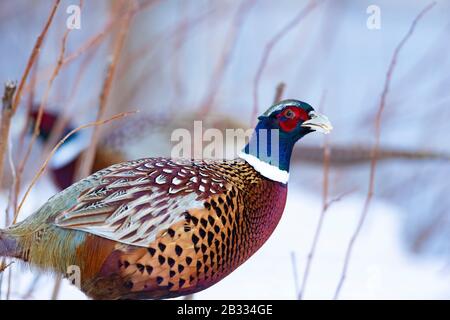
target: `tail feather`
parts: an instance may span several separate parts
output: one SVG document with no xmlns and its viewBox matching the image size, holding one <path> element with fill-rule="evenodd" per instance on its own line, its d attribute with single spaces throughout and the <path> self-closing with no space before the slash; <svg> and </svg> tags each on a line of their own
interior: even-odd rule
<svg viewBox="0 0 450 320">
<path fill-rule="evenodd" d="M 16 257 L 17 255 L 17 242 L 13 237 L 9 236 L 7 232 L 3 230 L 0 230 L 0 256 L 7 257 Z"/>
</svg>

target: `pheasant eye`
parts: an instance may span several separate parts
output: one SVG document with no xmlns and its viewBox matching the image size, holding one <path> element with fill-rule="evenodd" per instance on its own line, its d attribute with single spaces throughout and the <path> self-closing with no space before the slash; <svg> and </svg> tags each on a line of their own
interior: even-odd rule
<svg viewBox="0 0 450 320">
<path fill-rule="evenodd" d="M 285 113 L 285 117 L 291 119 L 295 117 L 295 114 L 292 110 L 288 109 Z"/>
</svg>

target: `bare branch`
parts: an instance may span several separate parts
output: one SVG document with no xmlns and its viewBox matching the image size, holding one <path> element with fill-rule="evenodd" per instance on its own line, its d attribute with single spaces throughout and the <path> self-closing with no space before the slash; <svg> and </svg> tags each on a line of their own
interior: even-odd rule
<svg viewBox="0 0 450 320">
<path fill-rule="evenodd" d="M 52 292 L 51 296 L 51 300 L 57 300 L 61 288 L 62 280 L 63 280 L 61 275 L 57 275 L 56 277 L 54 286 Z"/>
<path fill-rule="evenodd" d="M 118 70 L 117 79 L 118 80 L 125 76 L 130 69 L 129 66 L 134 64 L 149 53 L 153 48 L 158 47 L 157 43 L 165 41 L 166 38 L 177 37 L 177 42 L 182 41 L 184 33 L 205 21 L 211 14 L 214 10 L 208 10 L 197 17 L 190 19 L 185 19 L 173 28 L 165 31 L 157 36 L 155 40 L 147 43 L 132 52 L 125 58 L 124 63 L 122 63 Z M 136 96 L 139 91 L 142 87 L 154 73 L 153 70 L 161 66 L 157 65 L 144 72 L 141 72 L 139 76 L 133 81 L 133 85 L 121 98 L 117 104 L 119 106 L 130 103 Z M 173 99 L 177 102 L 180 97 L 180 81 L 175 75 L 175 79 L 179 83 L 174 85 L 176 95 Z M 178 68 L 175 64 L 174 70 L 176 73 Z M 178 52 L 177 50 L 173 50 L 173 52 Z M 174 105 L 173 101 L 170 106 Z M 181 46 L 181 44 L 177 44 L 177 46 Z"/>
<path fill-rule="evenodd" d="M 5 82 L 4 90 L 4 94 L 2 100 L 3 106 L 3 110 L 11 110 L 12 108 L 13 97 L 16 89 L 16 83 L 9 81 L 6 84 Z"/>
<path fill-rule="evenodd" d="M 384 87 L 382 92 L 375 121 L 375 143 L 373 147 L 368 190 L 366 198 L 362 212 L 356 228 L 349 242 L 344 261 L 342 272 L 334 295 L 334 299 L 338 299 L 341 290 L 347 275 L 347 272 L 355 242 L 364 224 L 365 219 L 368 213 L 371 202 L 374 192 L 376 167 L 377 163 L 377 156 L 380 145 L 381 125 L 382 115 L 385 108 L 387 96 L 389 92 L 393 73 L 395 69 L 400 51 L 408 40 L 412 35 L 418 22 L 437 2 L 432 2 L 423 9 L 416 17 L 413 21 L 408 31 L 396 48 L 393 54 L 388 70 L 386 74 Z"/>
<path fill-rule="evenodd" d="M 297 269 L 297 259 L 295 251 L 292 251 L 291 254 L 291 261 L 293 270 L 293 274 L 295 289 L 295 291 L 296 297 L 300 291 L 299 286 L 298 274 Z"/>
<path fill-rule="evenodd" d="M 310 269 L 316 248 L 321 233 L 322 227 L 326 212 L 329 207 L 328 203 L 329 181 L 329 167 L 330 151 L 328 141 L 329 140 L 325 139 L 323 151 L 324 152 L 323 173 L 323 201 L 322 210 L 320 214 L 318 223 L 311 248 L 307 258 L 307 261 L 305 271 L 303 277 L 302 285 L 298 295 L 298 299 L 301 300 L 303 296 L 306 286 L 309 274 Z"/>
<path fill-rule="evenodd" d="M 201 105 L 199 113 L 203 115 L 207 115 L 211 109 L 215 99 L 218 90 L 222 82 L 233 52 L 241 29 L 247 15 L 255 4 L 255 0 L 243 0 L 243 1 L 238 9 L 234 18 L 231 22 L 231 27 L 226 40 L 222 53 L 214 71 L 207 93 Z"/>
<path fill-rule="evenodd" d="M 275 104 L 276 103 L 282 100 L 286 85 L 285 83 L 281 82 L 277 85 L 276 92 L 273 103 Z"/>
<path fill-rule="evenodd" d="M 3 260 L 0 265 L 0 273 L 2 273 L 10 266 L 14 263 L 14 261 L 8 262 L 10 263 L 5 263 Z"/>
<path fill-rule="evenodd" d="M 20 103 L 23 89 L 27 80 L 29 73 L 33 65 L 36 60 L 41 48 L 43 42 L 50 26 L 52 22 L 57 9 L 60 3 L 60 0 L 55 0 L 55 1 L 45 25 L 41 33 L 38 37 L 34 46 L 33 50 L 29 59 L 24 73 L 19 84 L 16 96 L 15 97 L 13 105 L 13 114 L 17 108 Z"/>
<path fill-rule="evenodd" d="M 330 164 L 332 166 L 352 166 L 360 164 L 369 163 L 372 159 L 372 146 L 367 147 L 361 144 L 348 144 L 346 145 L 334 145 L 330 146 L 331 153 Z M 387 148 L 379 147 L 376 157 L 377 162 L 398 159 L 409 161 L 428 161 L 433 160 L 446 161 L 450 161 L 450 154 L 443 152 L 437 152 L 429 150 L 404 150 L 400 148 Z M 294 163 L 306 161 L 315 164 L 319 164 L 323 163 L 323 151 L 321 147 L 317 146 L 301 144 L 298 149 L 293 151 L 292 162 Z"/>
<path fill-rule="evenodd" d="M 12 82 L 7 82 L 5 85 L 3 99 L 2 98 L 3 105 L 1 113 L 0 132 L 0 187 L 2 184 L 3 172 L 4 156 L 6 152 L 9 139 L 9 132 L 11 120 L 13 113 L 13 97 L 16 90 L 16 83 Z"/>
<path fill-rule="evenodd" d="M 15 182 L 15 191 L 16 193 L 14 207 L 15 214 L 17 210 L 17 201 L 18 197 L 17 195 L 20 189 L 21 179 L 24 170 L 32 151 L 32 149 L 40 133 L 40 128 L 45 107 L 47 104 L 51 89 L 53 85 L 54 81 L 59 73 L 63 63 L 65 52 L 67 40 L 69 34 L 72 29 L 67 29 L 63 36 L 61 46 L 59 57 L 50 79 L 49 80 L 41 102 L 39 106 L 37 115 L 31 140 L 29 144 L 25 154 L 21 161 L 17 171 Z"/>
<path fill-rule="evenodd" d="M 276 44 L 285 36 L 312 11 L 320 4 L 324 1 L 310 0 L 306 7 L 304 8 L 290 21 L 278 32 L 275 35 L 266 45 L 264 49 L 262 57 L 258 68 L 253 82 L 253 109 L 251 118 L 252 120 L 252 126 L 254 126 L 253 122 L 257 119 L 258 107 L 259 107 L 258 100 L 258 95 L 259 83 L 263 72 L 267 64 L 267 62 L 272 51 Z"/>
<path fill-rule="evenodd" d="M 99 32 L 87 40 L 84 44 L 79 47 L 73 52 L 67 55 L 62 63 L 63 67 L 68 65 L 75 60 L 80 56 L 86 52 L 99 46 L 102 42 L 109 34 L 110 31 L 126 16 L 130 14 L 136 14 L 137 12 L 145 9 L 151 5 L 157 3 L 157 0 L 148 0 L 143 2 L 142 2 L 136 7 L 127 12 L 123 13 L 120 17 L 114 17 L 108 21 L 103 29 Z M 37 75 L 38 83 L 43 79 L 47 78 L 51 72 L 51 68 L 46 68 Z M 31 89 L 27 84 L 24 89 L 25 92 Z"/>
<path fill-rule="evenodd" d="M 113 81 L 118 62 L 129 30 L 132 19 L 137 11 L 131 10 L 124 18 L 115 42 L 114 50 L 110 64 L 108 66 L 106 76 L 104 80 L 100 98 L 97 116 L 96 120 L 99 121 L 104 117 L 106 110 L 108 100 L 112 86 Z M 89 147 L 82 156 L 83 157 L 82 164 L 79 169 L 77 175 L 77 180 L 85 177 L 89 175 L 92 169 L 95 157 L 96 150 L 100 134 L 100 127 L 95 127 L 92 136 L 91 143 Z"/>
<path fill-rule="evenodd" d="M 24 72 L 22 76 L 11 106 L 6 110 L 2 110 L 2 117 L 0 126 L 1 130 L 0 147 L 0 186 L 2 185 L 3 175 L 4 156 L 6 152 L 8 142 L 12 116 L 14 115 L 21 100 L 22 92 L 28 77 L 33 65 L 37 58 L 41 47 L 55 14 L 61 0 L 55 0 L 55 1 L 49 16 L 47 19 L 43 29 L 37 39 L 31 54 Z"/>
</svg>

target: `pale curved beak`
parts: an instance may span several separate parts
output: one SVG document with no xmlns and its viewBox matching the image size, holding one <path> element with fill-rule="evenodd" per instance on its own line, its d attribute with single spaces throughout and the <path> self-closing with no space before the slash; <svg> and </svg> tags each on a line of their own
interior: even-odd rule
<svg viewBox="0 0 450 320">
<path fill-rule="evenodd" d="M 332 124 L 326 116 L 318 113 L 314 111 L 313 111 L 308 115 L 312 118 L 302 123 L 301 127 L 306 127 L 319 132 L 326 134 L 330 133 L 333 128 Z"/>
</svg>

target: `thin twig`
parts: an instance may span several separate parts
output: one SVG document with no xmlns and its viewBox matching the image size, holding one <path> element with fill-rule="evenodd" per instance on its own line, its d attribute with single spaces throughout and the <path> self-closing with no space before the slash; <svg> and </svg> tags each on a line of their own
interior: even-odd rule
<svg viewBox="0 0 450 320">
<path fill-rule="evenodd" d="M 47 19 L 43 29 L 37 39 L 31 54 L 24 72 L 22 76 L 11 106 L 7 110 L 3 109 L 0 127 L 1 136 L 0 141 L 0 187 L 1 187 L 3 178 L 3 174 L 4 156 L 6 152 L 9 134 L 11 123 L 11 119 L 15 113 L 20 102 L 22 94 L 23 89 L 33 65 L 36 60 L 43 42 L 53 19 L 60 2 L 60 0 L 55 0 L 55 1 L 49 16 Z"/>
<path fill-rule="evenodd" d="M 57 275 L 55 281 L 51 296 L 51 300 L 57 300 L 60 290 L 62 282 L 62 280 L 63 280 L 61 275 Z"/>
<path fill-rule="evenodd" d="M 313 259 L 318 241 L 320 237 L 321 232 L 323 223 L 327 210 L 329 207 L 328 201 L 329 183 L 330 154 L 330 150 L 328 140 L 326 137 L 324 141 L 323 155 L 324 159 L 323 164 L 323 193 L 322 197 L 323 201 L 322 208 L 319 218 L 318 224 L 315 232 L 311 248 L 308 255 L 304 274 L 302 282 L 301 288 L 298 294 L 298 299 L 301 300 L 303 296 L 306 286 L 309 274 L 310 269 Z"/>
<path fill-rule="evenodd" d="M 258 101 L 258 95 L 259 83 L 263 72 L 267 64 L 267 62 L 272 51 L 276 44 L 285 36 L 312 11 L 320 4 L 324 1 L 309 0 L 311 1 L 290 21 L 278 32 L 275 35 L 266 45 L 264 49 L 262 57 L 258 68 L 253 82 L 253 109 L 251 118 L 253 125 L 256 120 L 259 106 Z"/>
<path fill-rule="evenodd" d="M 81 130 L 86 128 L 93 127 L 106 124 L 114 120 L 136 113 L 136 111 L 132 112 L 125 112 L 117 114 L 112 117 L 105 120 L 97 121 L 93 122 L 80 126 L 75 129 L 71 131 L 62 139 L 59 142 L 52 150 L 32 180 L 21 201 L 18 207 L 17 213 L 19 213 L 25 201 L 34 185 L 44 172 L 50 160 L 54 154 L 64 142 L 74 134 Z"/>
<path fill-rule="evenodd" d="M 10 167 L 13 180 L 13 184 L 16 180 L 17 176 L 14 163 L 12 149 L 13 151 L 13 145 L 11 135 L 9 135 L 9 139 L 8 144 L 9 144 L 8 149 L 8 157 L 9 167 Z M 10 223 L 10 215 L 9 213 L 14 200 L 14 190 L 11 188 L 9 191 L 8 201 L 7 206 L 5 212 L 5 226 L 8 226 Z"/>
<path fill-rule="evenodd" d="M 177 24 L 175 27 L 165 31 L 157 36 L 154 40 L 147 43 L 130 54 L 118 68 L 117 77 L 117 81 L 126 75 L 131 70 L 130 65 L 136 65 L 136 61 L 139 61 L 144 55 L 149 55 L 150 49 L 158 48 L 160 42 L 165 42 L 167 38 L 170 38 L 186 32 L 191 29 L 199 25 L 209 18 L 214 11 L 213 9 L 205 11 L 200 15 L 191 19 L 187 19 Z M 148 79 L 155 74 L 156 70 L 161 67 L 159 64 L 153 66 L 148 70 L 141 70 L 140 74 L 133 80 L 133 84 L 115 105 L 121 106 L 125 104 L 129 104 L 137 97 L 139 92 L 146 83 L 148 83 Z M 175 105 L 179 105 L 180 96 L 175 95 L 172 99 L 169 107 L 171 108 Z M 173 50 L 172 51 L 167 58 L 169 61 L 171 56 L 180 55 L 179 51 Z M 177 92 L 177 86 L 175 86 L 175 92 Z"/>
<path fill-rule="evenodd" d="M 38 111 L 34 126 L 32 137 L 24 156 L 21 161 L 17 171 L 15 191 L 18 193 L 20 189 L 21 178 L 27 163 L 32 151 L 34 145 L 37 139 L 40 134 L 40 128 L 45 107 L 47 104 L 51 89 L 55 80 L 61 69 L 64 58 L 67 40 L 71 29 L 67 29 L 64 34 L 62 40 L 60 52 L 56 65 L 54 69 L 51 77 L 49 80 L 41 102 Z M 14 204 L 15 212 L 13 222 L 15 223 L 16 219 L 17 209 L 17 203 Z M 18 199 L 18 196 L 16 195 L 15 199 Z"/>
<path fill-rule="evenodd" d="M 135 64 L 144 57 L 149 55 L 151 49 L 155 48 L 159 48 L 159 43 L 164 42 L 171 38 L 176 37 L 178 38 L 177 41 L 182 41 L 184 36 L 183 34 L 188 30 L 193 28 L 199 25 L 203 22 L 208 18 L 210 18 L 214 10 L 209 10 L 191 19 L 184 19 L 173 27 L 171 27 L 156 35 L 152 41 L 146 43 L 130 53 L 125 59 L 123 64 L 119 68 L 118 74 L 118 78 L 123 77 L 130 70 L 129 66 Z M 173 50 L 174 53 L 179 53 L 175 50 Z M 180 40 L 180 35 L 183 35 Z M 183 2 L 181 3 L 187 4 Z"/>
<path fill-rule="evenodd" d="M 123 17 L 129 14 L 134 14 L 141 11 L 145 9 L 150 5 L 159 2 L 155 0 L 146 0 L 148 1 L 141 2 L 139 6 L 131 9 L 130 11 L 124 13 L 119 17 L 115 17 L 109 20 L 101 31 L 90 38 L 73 52 L 67 55 L 62 64 L 64 68 L 80 56 L 86 52 L 99 46 L 102 42 L 109 34 L 110 31 L 120 22 L 121 22 Z M 52 70 L 48 67 L 44 67 L 42 72 L 39 72 L 38 77 L 38 83 L 49 76 Z M 28 84 L 24 89 L 26 93 L 30 88 Z"/>
<path fill-rule="evenodd" d="M 0 128 L 0 186 L 2 185 L 4 156 L 6 152 L 9 139 L 9 131 L 11 120 L 12 114 L 13 116 L 12 109 L 13 97 L 16 90 L 16 83 L 9 81 L 4 85 L 4 94 L 2 99 L 3 107 L 2 105 Z"/>
<path fill-rule="evenodd" d="M 213 73 L 207 93 L 201 104 L 199 112 L 202 116 L 207 115 L 211 110 L 218 90 L 223 82 L 224 76 L 231 59 L 241 29 L 246 17 L 255 3 L 255 0 L 243 0 L 237 11 L 235 16 L 231 23 L 227 38 L 219 60 Z"/>
<path fill-rule="evenodd" d="M 61 287 L 62 282 L 62 278 L 60 275 L 56 277 L 53 289 L 51 299 L 55 301 L 58 297 Z M 65 33 L 63 37 L 61 53 L 58 62 L 57 72 L 59 72 L 59 70 L 62 66 L 63 61 L 67 36 L 71 29 L 68 29 Z M 79 5 L 80 8 L 84 7 L 83 6 L 83 0 L 80 0 Z M 64 109 L 62 113 L 66 110 L 67 110 L 67 104 L 66 104 Z M 57 121 L 54 126 L 55 128 L 57 124 L 61 122 L 62 121 Z M 59 116 L 58 120 L 61 118 Z M 39 112 L 41 108 L 40 108 L 38 112 Z M 66 114 L 62 115 L 63 116 Z"/>
<path fill-rule="evenodd" d="M 329 141 L 327 136 L 325 136 L 323 150 L 323 174 L 322 205 L 322 209 L 320 214 L 319 219 L 313 239 L 312 245 L 308 254 L 307 259 L 304 275 L 303 276 L 301 288 L 298 292 L 298 298 L 300 301 L 303 297 L 305 292 L 310 270 L 315 254 L 318 242 L 320 238 L 321 233 L 324 220 L 327 212 L 331 205 L 336 202 L 339 201 L 348 194 L 353 191 L 346 192 L 335 198 L 328 200 L 329 188 L 329 175 L 331 160 L 331 149 Z M 318 108 L 320 112 L 324 112 L 325 101 L 327 93 L 325 89 L 320 100 L 319 108 Z"/>
<path fill-rule="evenodd" d="M 52 9 L 44 27 L 41 33 L 38 37 L 34 46 L 33 50 L 29 59 L 24 73 L 19 84 L 16 96 L 15 97 L 13 105 L 13 112 L 15 112 L 21 100 L 22 92 L 29 74 L 33 65 L 36 60 L 41 48 L 43 42 L 55 15 L 57 9 L 60 3 L 60 0 L 55 0 Z"/>
<path fill-rule="evenodd" d="M 10 111 L 12 108 L 13 97 L 16 89 L 16 83 L 11 81 L 9 81 L 5 83 L 4 90 L 4 94 L 2 100 L 2 111 Z"/>
<path fill-rule="evenodd" d="M 25 292 L 22 297 L 23 300 L 27 300 L 32 297 L 33 292 L 36 288 L 37 284 L 38 285 L 42 275 L 41 274 L 37 274 L 31 282 L 31 283 L 28 288 Z"/>
<path fill-rule="evenodd" d="M 28 94 L 27 103 L 27 109 L 26 113 L 27 117 L 25 119 L 25 123 L 23 126 L 22 131 L 20 135 L 18 155 L 22 153 L 25 139 L 26 135 L 27 137 L 30 122 L 31 118 L 29 115 L 31 115 L 34 104 L 37 78 L 39 63 L 39 59 L 37 59 L 37 60 L 33 66 L 30 77 L 30 90 Z"/>
<path fill-rule="evenodd" d="M 99 121 L 104 117 L 106 110 L 108 100 L 112 86 L 113 81 L 118 62 L 129 30 L 132 19 L 136 13 L 135 10 L 131 10 L 124 18 L 122 25 L 120 26 L 120 30 L 117 36 L 111 61 L 108 66 L 106 76 L 104 80 L 100 98 L 97 116 L 96 120 Z M 91 143 L 89 147 L 82 156 L 82 163 L 77 173 L 77 180 L 85 177 L 89 175 L 92 169 L 95 157 L 95 154 L 100 134 L 99 127 L 95 127 L 92 134 Z"/>
<path fill-rule="evenodd" d="M 7 289 L 6 300 L 10 300 L 11 291 L 12 279 L 12 273 L 13 269 L 11 268 L 9 268 L 8 276 Z"/>
<path fill-rule="evenodd" d="M 299 286 L 298 274 L 297 269 L 297 258 L 294 250 L 291 253 L 291 262 L 293 271 L 293 275 L 295 288 L 295 293 L 296 297 L 299 291 L 300 291 Z"/>
<path fill-rule="evenodd" d="M 6 269 L 14 263 L 14 261 L 8 262 L 10 263 L 5 263 L 3 260 L 0 264 L 0 273 L 4 272 Z"/>
<path fill-rule="evenodd" d="M 86 55 L 81 63 L 74 81 L 69 97 L 62 107 L 62 110 L 58 114 L 57 120 L 52 128 L 50 136 L 43 152 L 43 155 L 47 154 L 56 143 L 58 142 L 64 131 L 68 126 L 70 121 L 70 113 L 73 102 L 75 99 L 82 79 L 94 55 L 91 53 Z"/>
<path fill-rule="evenodd" d="M 184 1 L 179 1 L 177 9 L 177 14 L 179 14 L 181 22 L 179 23 L 182 25 L 186 25 L 186 28 L 182 28 L 175 34 L 173 44 L 173 52 L 175 52 L 174 58 L 170 60 L 172 60 L 171 70 L 172 74 L 173 84 L 173 102 L 169 104 L 169 108 L 174 111 L 175 102 L 182 100 L 184 92 L 183 84 L 181 76 L 181 54 L 183 46 L 185 42 L 191 26 L 187 24 L 188 18 L 188 2 Z"/>
<path fill-rule="evenodd" d="M 437 2 L 432 2 L 423 9 L 416 17 L 413 21 L 408 31 L 396 48 L 393 54 L 385 79 L 383 90 L 381 94 L 378 110 L 375 121 L 375 142 L 372 151 L 372 157 L 370 169 L 370 173 L 368 191 L 362 212 L 356 228 L 350 240 L 348 245 L 340 278 L 334 295 L 334 299 L 338 299 L 341 290 L 347 275 L 347 272 L 355 242 L 364 224 L 373 197 L 375 185 L 375 177 L 377 161 L 377 155 L 380 145 L 381 125 L 382 115 L 385 108 L 387 96 L 389 92 L 392 76 L 396 66 L 399 53 L 405 44 L 412 35 L 418 22 Z"/>
<path fill-rule="evenodd" d="M 276 88 L 276 92 L 273 103 L 275 104 L 281 101 L 282 100 L 286 85 L 282 82 L 280 82 L 277 86 Z"/>
<path fill-rule="evenodd" d="M 0 301 L 1 299 L 1 289 L 3 285 L 3 282 L 4 274 L 2 271 L 0 274 Z M 7 258 L 3 257 L 0 262 L 1 265 L 5 265 L 7 260 Z"/>
<path fill-rule="evenodd" d="M 322 209 L 319 217 L 319 221 L 315 232 L 312 244 L 310 251 L 308 255 L 305 269 L 300 290 L 297 290 L 298 294 L 297 298 L 301 300 L 303 296 L 305 290 L 310 268 L 312 263 L 317 244 L 319 240 L 325 214 L 329 206 L 328 203 L 329 181 L 330 159 L 330 148 L 328 138 L 326 135 L 324 139 L 323 152 L 323 178 L 322 201 Z M 327 92 L 325 89 L 322 94 L 318 109 L 322 113 L 324 108 Z"/>
<path fill-rule="evenodd" d="M 0 289 L 1 289 L 3 281 L 3 272 L 8 268 L 15 262 L 13 261 L 6 263 L 6 258 L 2 258 L 2 260 L 0 263 Z M 8 286 L 8 290 L 6 296 L 6 300 L 9 300 L 10 291 L 9 289 L 10 285 L 11 273 L 11 269 L 9 269 Z M 0 298 L 1 300 L 1 295 Z"/>
<path fill-rule="evenodd" d="M 330 147 L 332 156 L 330 160 L 330 165 L 335 167 L 352 166 L 368 163 L 372 160 L 372 146 L 365 146 L 361 144 L 339 145 L 334 145 Z M 450 161 L 450 153 L 439 152 L 423 150 L 404 150 L 396 148 L 385 148 L 379 147 L 377 154 L 377 162 L 399 159 L 397 160 L 414 161 L 430 161 L 434 160 L 441 161 Z M 323 163 L 323 151 L 321 147 L 302 144 L 294 153 L 292 159 L 293 163 L 306 161 L 318 165 Z"/>
</svg>

